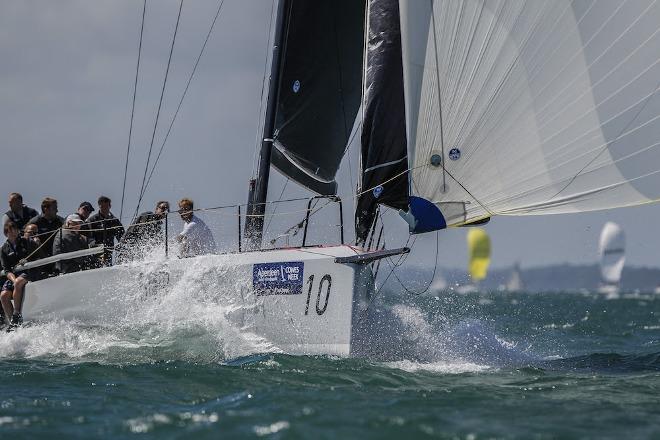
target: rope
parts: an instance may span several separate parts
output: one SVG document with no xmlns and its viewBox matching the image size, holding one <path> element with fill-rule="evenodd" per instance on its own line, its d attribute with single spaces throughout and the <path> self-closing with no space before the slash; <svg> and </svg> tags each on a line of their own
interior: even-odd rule
<svg viewBox="0 0 660 440">
<path fill-rule="evenodd" d="M 298 231 L 303 227 L 305 223 L 305 218 L 299 222 L 288 228 L 285 232 L 274 238 L 270 240 L 270 244 L 274 245 L 279 238 L 286 237 L 290 235 L 293 236 L 297 235 Z M 318 203 L 319 199 L 316 199 L 313 206 L 308 210 L 304 210 L 310 214 L 306 216 L 306 220 L 310 218 L 330 203 L 329 199 L 325 204 L 318 208 L 315 207 Z M 295 230 L 294 234 L 290 234 L 290 232 Z"/>
<path fill-rule="evenodd" d="M 439 231 L 436 231 L 436 247 L 435 262 L 432 276 L 430 281 L 422 291 L 414 291 L 411 289 L 407 288 L 395 272 L 395 268 L 401 265 L 396 266 L 395 267 L 391 261 L 391 258 L 387 258 L 386 260 L 392 269 L 392 273 L 405 292 L 412 295 L 417 296 L 421 295 L 427 292 L 435 280 L 436 273 L 437 269 L 439 252 Z"/>
<path fill-rule="evenodd" d="M 161 109 L 171 63 L 174 47 L 179 26 L 183 3 L 183 0 L 180 0 L 180 4 L 171 45 L 166 69 L 156 116 L 152 133 L 152 135 L 146 163 L 140 192 L 140 196 L 135 210 L 134 217 L 137 216 L 144 193 L 148 169 L 153 147 Z"/>
<path fill-rule="evenodd" d="M 371 298 L 366 308 L 358 320 L 358 325 L 366 317 L 369 310 L 376 299 L 380 293 L 390 277 L 394 273 L 394 269 L 403 263 L 405 255 L 399 255 L 399 259 L 397 262 L 392 268 L 384 280 Z M 409 236 L 404 247 L 407 247 L 410 241 L 411 236 Z"/>
<path fill-rule="evenodd" d="M 275 214 L 277 209 L 277 205 L 275 205 L 275 207 L 273 211 L 273 213 L 269 214 L 269 220 L 264 231 L 264 235 L 267 233 L 273 218 L 274 214 Z M 284 184 L 279 197 L 278 198 L 278 202 L 283 196 L 283 194 L 289 181 L 289 178 L 287 178 Z"/>
<path fill-rule="evenodd" d="M 423 164 L 416 167 L 409 168 L 386 180 L 370 188 L 355 194 L 355 198 L 357 198 L 364 194 L 365 194 L 374 190 L 374 189 L 384 185 L 396 179 L 409 172 L 422 167 L 426 167 L 427 165 L 428 164 Z"/>
<path fill-rule="evenodd" d="M 141 200 L 148 187 L 152 177 L 163 151 L 175 121 L 178 115 L 188 90 L 204 52 L 222 8 L 224 4 L 225 0 L 221 0 L 211 25 L 196 61 L 189 77 L 187 83 L 171 121 L 157 156 L 151 169 L 150 173 L 140 197 Z"/>
<path fill-rule="evenodd" d="M 129 127 L 128 142 L 125 165 L 124 176 L 122 190 L 122 196 L 120 208 L 120 219 L 123 215 L 123 208 L 124 204 L 127 175 L 130 152 L 134 117 L 136 98 L 141 56 L 142 45 L 146 11 L 146 0 L 144 0 L 143 5 L 142 18 L 140 32 L 138 51 L 137 63 L 134 86 L 132 101 L 132 105 L 130 123 Z"/>
<path fill-rule="evenodd" d="M 38 252 L 45 244 L 50 242 L 50 241 L 55 235 L 55 234 L 59 232 L 61 228 L 59 228 L 51 232 L 47 233 L 40 234 L 43 235 L 50 234 L 48 238 L 41 243 L 36 249 L 25 258 L 19 261 L 19 265 L 22 261 L 26 261 L 28 260 Z"/>
</svg>

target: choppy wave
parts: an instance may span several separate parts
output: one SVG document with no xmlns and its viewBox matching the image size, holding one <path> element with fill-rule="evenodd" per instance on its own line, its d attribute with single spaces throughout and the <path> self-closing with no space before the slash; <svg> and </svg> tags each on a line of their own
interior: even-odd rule
<svg viewBox="0 0 660 440">
<path fill-rule="evenodd" d="M 403 297 L 401 292 L 387 292 L 388 300 L 374 306 L 359 324 L 358 331 L 362 336 L 355 356 L 408 372 L 422 371 L 449 374 L 531 366 L 546 369 L 591 369 L 607 371 L 654 371 L 658 369 L 657 355 L 625 355 L 626 350 L 617 348 L 615 344 L 622 337 L 634 344 L 637 340 L 629 336 L 642 334 L 643 351 L 655 353 L 660 334 L 659 320 L 652 316 L 642 319 L 650 302 L 608 301 L 598 296 L 571 295 L 493 294 L 456 295 L 443 297 L 410 299 Z M 180 280 L 152 301 L 139 303 L 140 307 L 130 307 L 131 295 L 127 292 L 128 309 L 123 316 L 108 314 L 108 320 L 103 325 L 91 326 L 73 321 L 32 323 L 11 334 L 0 334 L 0 359 L 49 359 L 82 362 L 89 361 L 120 365 L 168 361 L 229 364 L 234 361 L 281 351 L 277 346 L 246 328 L 235 325 L 231 317 L 245 312 L 242 305 L 218 301 L 223 289 L 234 289 L 231 274 L 215 273 L 208 278 L 208 267 L 193 268 Z M 586 345 L 596 338 L 611 354 L 599 354 Z M 224 280 L 222 285 L 208 285 L 207 278 Z M 638 314 L 627 318 L 631 310 Z"/>
<path fill-rule="evenodd" d="M 10 436 L 88 438 L 90 431 L 101 437 L 180 438 L 191 434 L 199 438 L 216 438 L 219 432 L 229 437 L 300 438 L 318 437 L 403 438 L 534 438 L 660 438 L 657 393 L 660 380 L 660 300 L 610 300 L 594 295 L 477 294 L 411 299 L 391 291 L 360 323 L 368 334 L 361 357 L 295 356 L 282 353 L 268 341 L 232 324 L 231 314 L 241 312 L 235 305 L 218 303 L 198 284 L 194 295 L 187 295 L 183 287 L 148 305 L 96 327 L 74 322 L 33 323 L 11 334 L 0 334 L 0 430 Z"/>
<path fill-rule="evenodd" d="M 631 373 L 653 371 L 660 371 L 660 352 L 637 354 L 601 353 L 594 353 L 549 361 L 544 365 L 553 370 L 566 370 L 603 373 Z"/>
</svg>

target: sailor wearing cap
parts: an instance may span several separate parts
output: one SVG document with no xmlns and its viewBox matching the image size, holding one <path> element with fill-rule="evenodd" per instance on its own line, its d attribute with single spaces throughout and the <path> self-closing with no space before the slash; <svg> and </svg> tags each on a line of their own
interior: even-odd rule
<svg viewBox="0 0 660 440">
<path fill-rule="evenodd" d="M 95 210 L 91 203 L 87 201 L 83 201 L 79 206 L 76 212 L 85 223 L 83 223 L 80 229 L 80 233 L 87 238 L 88 242 L 92 235 L 89 230 L 91 229 L 89 224 L 87 221 L 93 211 Z"/>
<path fill-rule="evenodd" d="M 84 222 L 78 213 L 66 216 L 65 224 L 60 234 L 56 235 L 53 247 L 53 254 L 55 255 L 67 253 L 85 249 L 88 249 L 87 239 L 79 232 Z M 89 261 L 88 257 L 79 257 L 79 258 L 57 261 L 56 266 L 60 273 L 68 273 L 82 270 L 87 267 Z"/>
</svg>

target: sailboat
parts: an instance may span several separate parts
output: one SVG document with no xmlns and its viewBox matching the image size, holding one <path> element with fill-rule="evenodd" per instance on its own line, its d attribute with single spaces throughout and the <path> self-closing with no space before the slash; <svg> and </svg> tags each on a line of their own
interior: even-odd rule
<svg viewBox="0 0 660 440">
<path fill-rule="evenodd" d="M 513 267 L 510 274 L 509 278 L 504 286 L 504 290 L 511 292 L 519 292 L 523 291 L 525 287 L 519 262 L 516 262 Z"/>
<path fill-rule="evenodd" d="M 607 222 L 602 229 L 600 237 L 598 250 L 602 283 L 598 290 L 601 293 L 611 296 L 615 296 L 619 293 L 620 287 L 621 275 L 625 261 L 625 235 L 623 229 L 617 224 L 613 222 Z"/>
<path fill-rule="evenodd" d="M 373 263 L 409 250 L 370 248 L 381 205 L 401 214 L 410 234 L 422 234 L 450 227 L 482 224 L 493 216 L 556 214 L 637 205 L 660 199 L 660 116 L 658 90 L 660 74 L 660 5 L 653 1 L 620 2 L 433 0 L 278 0 L 266 111 L 258 168 L 250 190 L 242 252 L 101 268 L 28 283 L 23 311 L 26 319 L 74 319 L 106 324 L 129 308 L 158 300 L 158 292 L 190 280 L 184 275 L 193 270 L 217 290 L 217 302 L 235 306 L 229 319 L 245 331 L 260 335 L 288 353 L 358 355 L 363 334 L 380 330 L 360 324 L 374 293 Z M 341 237 L 325 246 L 266 249 L 262 241 L 270 166 L 321 197 L 340 202 L 335 176 L 354 127 L 360 141 L 359 184 L 356 193 L 355 242 L 349 245 Z M 139 293 L 127 298 L 127 286 Z"/>
<path fill-rule="evenodd" d="M 468 255 L 468 272 L 470 277 L 471 283 L 460 286 L 456 290 L 460 293 L 467 293 L 474 292 L 479 290 L 479 283 L 486 278 L 488 269 L 490 263 L 491 245 L 490 238 L 484 229 L 475 227 L 469 230 L 466 235 L 467 239 Z"/>
</svg>

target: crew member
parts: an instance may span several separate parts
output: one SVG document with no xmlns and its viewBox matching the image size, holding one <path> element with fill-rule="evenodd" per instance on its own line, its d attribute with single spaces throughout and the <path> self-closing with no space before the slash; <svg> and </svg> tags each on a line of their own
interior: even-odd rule
<svg viewBox="0 0 660 440">
<path fill-rule="evenodd" d="M 22 195 L 16 192 L 9 193 L 9 204 L 10 210 L 3 215 L 2 222 L 3 225 L 9 220 L 13 221 L 19 228 L 22 232 L 26 224 L 34 217 L 38 215 L 36 210 L 23 204 L 23 200 Z"/>
<path fill-rule="evenodd" d="M 207 225 L 198 217 L 193 213 L 193 200 L 185 198 L 178 202 L 179 212 L 181 218 L 184 222 L 184 227 L 181 233 L 177 236 L 177 240 L 181 243 L 181 249 L 180 256 L 187 257 L 217 252 L 217 248 L 211 231 Z"/>
<path fill-rule="evenodd" d="M 57 215 L 58 211 L 58 202 L 53 198 L 47 197 L 42 200 L 41 206 L 42 214 L 30 219 L 29 224 L 36 224 L 40 238 L 43 244 L 43 256 L 52 256 L 53 243 L 55 232 L 61 228 L 64 222 L 63 218 Z"/>
<path fill-rule="evenodd" d="M 54 242 L 54 247 L 53 251 L 54 255 L 62 254 L 81 250 L 88 249 L 87 239 L 81 233 L 81 227 L 84 223 L 78 214 L 72 214 L 67 217 L 62 233 L 57 235 Z M 69 273 L 82 270 L 90 266 L 89 257 L 84 256 L 71 259 L 61 260 L 56 263 L 57 268 L 60 273 Z"/>
<path fill-rule="evenodd" d="M 154 212 L 148 211 L 140 214 L 128 228 L 122 238 L 121 247 L 121 256 L 122 260 L 128 260 L 143 259 L 148 251 L 158 244 L 163 242 L 163 219 L 169 214 L 169 202 L 165 201 L 159 201 L 156 205 Z"/>
<path fill-rule="evenodd" d="M 23 320 L 22 315 L 22 305 L 25 285 L 30 281 L 30 270 L 24 271 L 16 268 L 22 260 L 32 261 L 37 247 L 33 242 L 27 240 L 20 236 L 20 232 L 18 226 L 13 221 L 8 221 L 4 226 L 3 231 L 7 239 L 0 251 L 0 261 L 6 273 L 6 280 L 3 285 L 0 292 L 0 301 L 4 314 L 1 324 L 5 324 L 5 317 L 11 317 L 9 330 L 21 325 Z"/>
<path fill-rule="evenodd" d="M 91 229 L 88 223 L 86 223 L 91 213 L 95 210 L 91 203 L 87 201 L 83 201 L 79 206 L 76 212 L 83 221 L 83 223 L 80 228 L 80 233 L 89 241 L 91 238 L 91 233 L 88 231 Z"/>
<path fill-rule="evenodd" d="M 23 238 L 32 243 L 37 247 L 33 260 L 37 260 L 45 257 L 46 256 L 43 251 L 42 243 L 38 234 L 38 228 L 36 224 L 27 224 L 24 229 L 23 234 Z M 48 275 L 44 272 L 43 267 L 37 267 L 32 270 L 31 279 L 32 281 L 36 281 L 44 278 Z"/>
<path fill-rule="evenodd" d="M 110 211 L 111 207 L 111 199 L 105 196 L 98 197 L 98 212 L 87 219 L 90 226 L 92 239 L 96 245 L 104 245 L 106 249 L 100 261 L 101 265 L 108 266 L 112 264 L 112 251 L 115 241 L 119 242 L 124 233 L 124 229 L 119 219 Z"/>
</svg>

